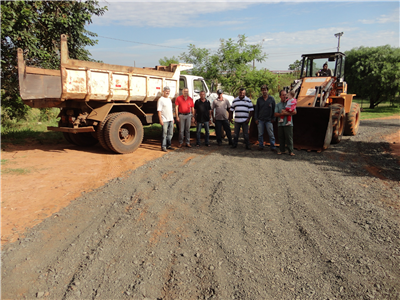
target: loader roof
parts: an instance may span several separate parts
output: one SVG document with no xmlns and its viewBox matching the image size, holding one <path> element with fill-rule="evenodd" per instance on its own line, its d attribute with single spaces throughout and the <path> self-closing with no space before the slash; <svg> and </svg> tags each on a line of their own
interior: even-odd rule
<svg viewBox="0 0 400 300">
<path fill-rule="evenodd" d="M 327 52 L 325 53 L 317 53 L 307 54 L 303 54 L 302 57 L 320 58 L 325 58 L 335 56 L 345 56 L 345 54 L 341 52 Z"/>
</svg>

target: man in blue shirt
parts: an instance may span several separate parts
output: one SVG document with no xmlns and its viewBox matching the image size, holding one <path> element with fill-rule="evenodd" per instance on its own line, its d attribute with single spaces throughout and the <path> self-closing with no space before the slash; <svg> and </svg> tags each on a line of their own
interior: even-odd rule
<svg viewBox="0 0 400 300">
<path fill-rule="evenodd" d="M 256 103 L 254 116 L 255 122 L 258 126 L 258 130 L 259 150 L 264 150 L 264 142 L 263 137 L 264 133 L 264 129 L 266 129 L 269 136 L 270 146 L 272 151 L 276 151 L 275 143 L 275 139 L 272 122 L 276 119 L 274 118 L 275 108 L 275 100 L 272 96 L 268 94 L 268 86 L 266 85 L 261 86 L 262 96 L 258 98 Z"/>
<path fill-rule="evenodd" d="M 235 98 L 231 105 L 230 112 L 230 117 L 229 117 L 231 124 L 233 121 L 233 112 L 235 112 L 234 127 L 234 139 L 233 143 L 232 148 L 236 148 L 237 147 L 240 130 L 242 128 L 247 151 L 248 150 L 251 150 L 250 145 L 249 139 L 248 124 L 250 119 L 253 115 L 254 108 L 252 102 L 246 95 L 246 91 L 243 87 L 239 91 L 239 97 Z"/>
</svg>

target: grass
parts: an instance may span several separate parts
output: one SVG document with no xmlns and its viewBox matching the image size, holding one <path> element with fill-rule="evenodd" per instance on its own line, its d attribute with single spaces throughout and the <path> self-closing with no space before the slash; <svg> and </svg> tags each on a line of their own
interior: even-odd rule
<svg viewBox="0 0 400 300">
<path fill-rule="evenodd" d="M 18 168 L 14 169 L 10 168 L 5 168 L 7 169 L 2 169 L 1 172 L 3 174 L 19 175 L 23 175 L 28 174 L 31 172 L 29 169 Z"/>
<path fill-rule="evenodd" d="M 353 101 L 359 104 L 362 109 L 362 111 L 360 117 L 361 120 L 368 119 L 382 118 L 386 117 L 395 116 L 400 116 L 400 106 L 398 105 L 391 105 L 389 102 L 381 103 L 376 107 L 372 109 L 369 108 L 369 102 L 368 100 L 358 99 L 353 99 Z"/>
<path fill-rule="evenodd" d="M 5 159 L 1 159 L 1 165 L 7 164 L 6 163 L 10 160 Z"/>
</svg>

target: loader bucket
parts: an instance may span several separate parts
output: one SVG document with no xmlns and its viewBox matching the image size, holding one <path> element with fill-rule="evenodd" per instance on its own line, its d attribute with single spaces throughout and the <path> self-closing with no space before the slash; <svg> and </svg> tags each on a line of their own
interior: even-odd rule
<svg viewBox="0 0 400 300">
<path fill-rule="evenodd" d="M 294 148 L 299 149 L 312 150 L 321 151 L 327 149 L 330 144 L 332 137 L 332 115 L 330 106 L 326 108 L 312 107 L 296 107 L 297 113 L 293 118 L 293 123 L 294 125 L 293 130 Z"/>
</svg>

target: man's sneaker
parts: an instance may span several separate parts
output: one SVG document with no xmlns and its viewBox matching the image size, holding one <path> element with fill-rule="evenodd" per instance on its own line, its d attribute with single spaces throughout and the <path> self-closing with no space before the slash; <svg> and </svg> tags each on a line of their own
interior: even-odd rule
<svg viewBox="0 0 400 300">
<path fill-rule="evenodd" d="M 179 143 L 178 148 L 182 148 L 182 145 L 184 144 L 180 144 Z"/>
<path fill-rule="evenodd" d="M 191 148 L 192 146 L 190 144 L 186 144 L 186 147 Z"/>
<path fill-rule="evenodd" d="M 286 124 L 286 126 L 290 126 L 292 124 L 291 121 L 288 121 Z"/>
<path fill-rule="evenodd" d="M 174 150 L 176 149 L 171 146 L 168 146 L 167 149 L 170 150 Z"/>
<path fill-rule="evenodd" d="M 164 152 L 168 152 L 166 148 L 164 146 L 161 150 Z"/>
<path fill-rule="evenodd" d="M 283 119 L 279 119 L 278 123 L 283 123 L 285 121 Z"/>
</svg>

